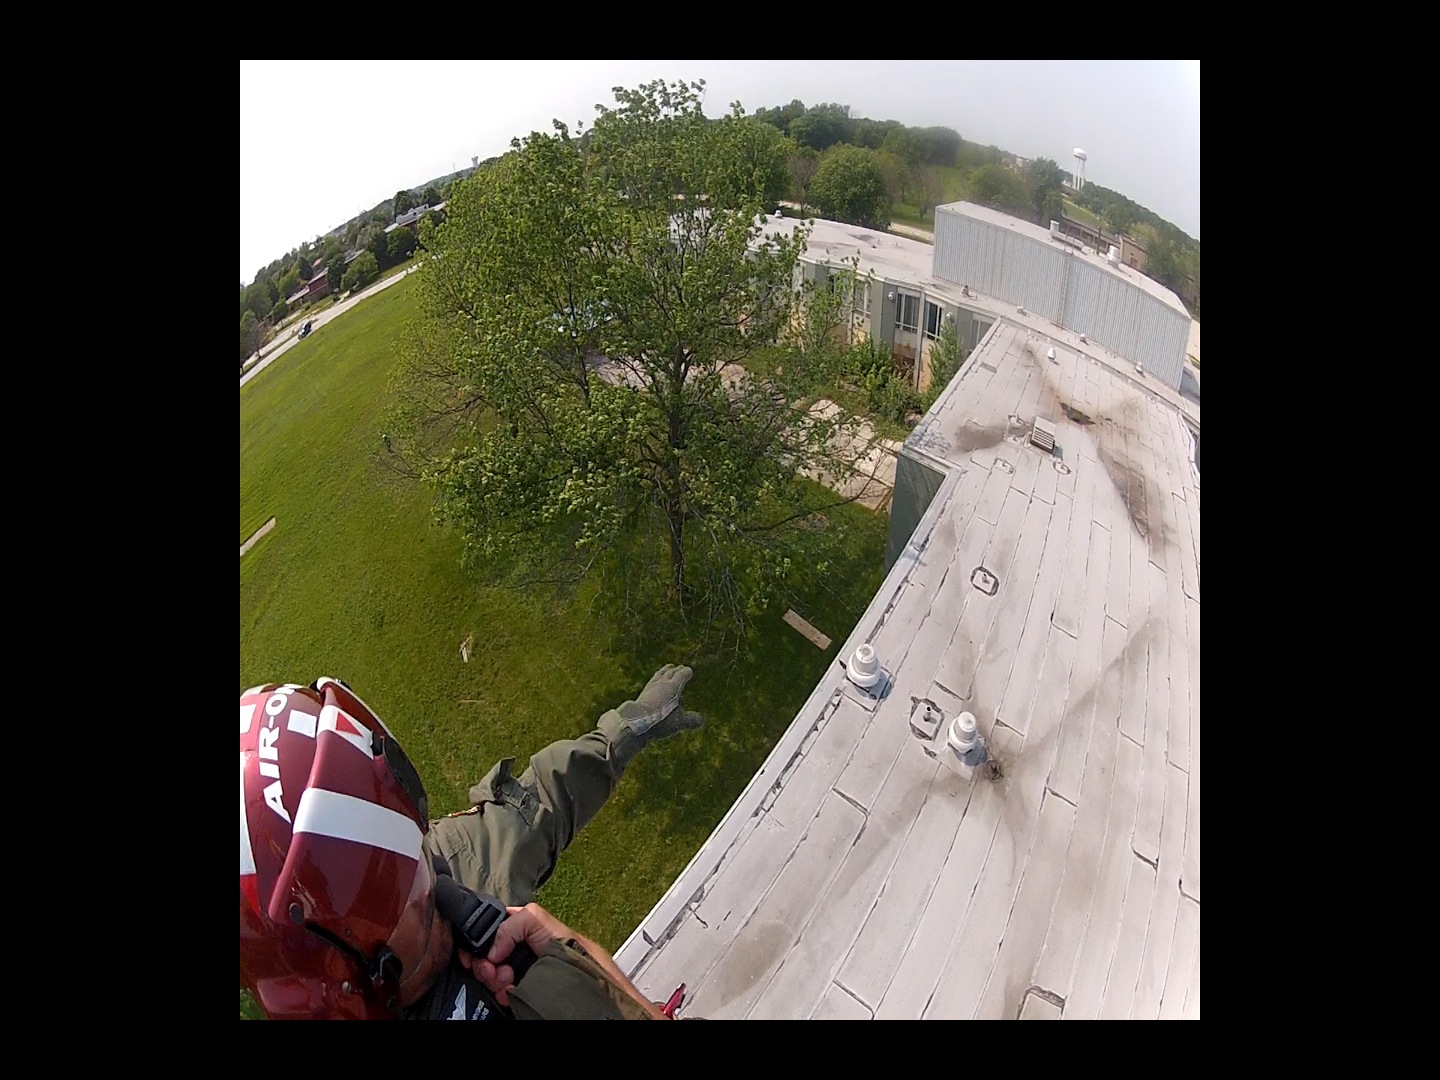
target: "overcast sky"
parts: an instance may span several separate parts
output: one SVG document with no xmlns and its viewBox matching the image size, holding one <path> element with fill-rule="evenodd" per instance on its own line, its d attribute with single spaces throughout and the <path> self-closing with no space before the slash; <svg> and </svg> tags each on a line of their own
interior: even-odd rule
<svg viewBox="0 0 1440 1080">
<path fill-rule="evenodd" d="M 1087 150 L 1086 178 L 1121 192 L 1198 238 L 1200 230 L 1200 61 L 1093 62 L 1039 61 L 527 61 L 441 62 L 242 61 L 240 67 L 240 278 L 247 283 L 264 265 L 404 189 L 506 151 L 511 137 L 549 128 L 552 118 L 591 125 L 595 103 L 614 104 L 610 89 L 660 78 L 707 81 L 705 111 L 714 117 L 738 99 L 748 112 L 799 98 L 808 105 L 831 101 L 850 105 L 852 116 L 897 120 L 909 126 L 949 125 L 968 141 L 994 145 L 1026 157 L 1048 156 L 1070 170 L 1075 146 Z"/>
</svg>

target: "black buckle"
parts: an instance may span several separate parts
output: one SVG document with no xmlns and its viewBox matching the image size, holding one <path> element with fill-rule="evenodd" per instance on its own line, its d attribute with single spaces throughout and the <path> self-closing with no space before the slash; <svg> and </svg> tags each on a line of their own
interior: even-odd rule
<svg viewBox="0 0 1440 1080">
<path fill-rule="evenodd" d="M 436 879 L 434 891 L 437 912 L 451 924 L 459 947 L 478 957 L 486 956 L 490 943 L 498 929 L 508 916 L 508 909 L 498 898 L 475 892 L 458 883 L 451 876 L 441 876 Z M 507 960 L 518 984 L 537 960 L 535 953 L 523 941 L 515 944 Z"/>
<path fill-rule="evenodd" d="M 484 956 L 495 933 L 508 915 L 506 907 L 495 897 L 474 892 L 462 886 L 449 876 L 436 879 L 435 898 L 438 911 L 451 924 L 460 946 L 477 956 Z"/>
</svg>

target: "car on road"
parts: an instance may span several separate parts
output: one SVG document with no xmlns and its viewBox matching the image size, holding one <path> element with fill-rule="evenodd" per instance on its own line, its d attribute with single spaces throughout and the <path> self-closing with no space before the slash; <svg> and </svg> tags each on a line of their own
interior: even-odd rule
<svg viewBox="0 0 1440 1080">
<path fill-rule="evenodd" d="M 302 326 L 299 331 L 298 338 L 303 339 L 309 335 L 313 328 L 313 321 L 307 320 Z"/>
</svg>

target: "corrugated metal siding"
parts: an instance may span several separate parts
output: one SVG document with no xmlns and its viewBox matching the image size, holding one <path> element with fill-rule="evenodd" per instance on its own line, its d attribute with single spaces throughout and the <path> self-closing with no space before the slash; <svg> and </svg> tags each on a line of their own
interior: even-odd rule
<svg viewBox="0 0 1440 1080">
<path fill-rule="evenodd" d="M 1139 329 L 1140 342 L 1138 348 L 1142 354 L 1149 357 L 1147 364 L 1155 376 L 1178 390 L 1183 374 L 1184 358 L 1189 338 L 1191 320 L 1186 316 L 1172 310 L 1162 304 L 1153 301 L 1143 306 Z"/>
<path fill-rule="evenodd" d="M 1142 363 L 1148 372 L 1178 391 L 1189 334 L 1189 319 L 1125 278 L 1071 255 L 1065 248 L 944 208 L 937 210 L 933 274 L 950 282 L 969 285 L 982 293 L 1019 306 L 1078 331 L 1121 356 Z"/>
<path fill-rule="evenodd" d="M 1006 273 L 1005 278 L 1008 295 L 1022 297 L 1018 302 L 1037 314 L 1058 322 L 1062 315 L 1062 296 L 1065 289 L 1066 268 L 1065 263 L 1069 261 L 1060 249 L 1038 244 L 1029 238 L 1003 229 Z"/>
<path fill-rule="evenodd" d="M 1092 321 L 1098 317 L 1103 273 L 1096 268 L 1080 263 L 1071 273 L 1067 291 L 1065 316 L 1060 320 L 1061 324 L 1073 330 L 1090 335 L 1096 332 Z"/>
<path fill-rule="evenodd" d="M 1134 353 L 1136 342 L 1135 324 L 1138 317 L 1139 293 L 1112 276 L 1101 271 L 1101 292 L 1107 298 L 1103 305 L 1106 315 L 1096 330 L 1096 339 L 1115 352 L 1130 359 L 1144 361 Z"/>
<path fill-rule="evenodd" d="M 1003 280 L 1005 253 L 1003 230 L 996 226 L 951 212 L 937 213 L 936 236 L 932 272 L 945 280 L 968 285 L 984 294 L 1007 299 Z"/>
</svg>

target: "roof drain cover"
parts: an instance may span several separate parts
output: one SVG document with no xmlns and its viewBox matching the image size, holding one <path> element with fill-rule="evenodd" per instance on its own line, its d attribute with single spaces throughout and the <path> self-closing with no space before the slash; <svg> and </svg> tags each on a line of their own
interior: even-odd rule
<svg viewBox="0 0 1440 1080">
<path fill-rule="evenodd" d="M 1048 453 L 1054 453 L 1056 429 L 1052 422 L 1037 417 L 1034 421 L 1030 440 L 1032 444 Z"/>
</svg>

